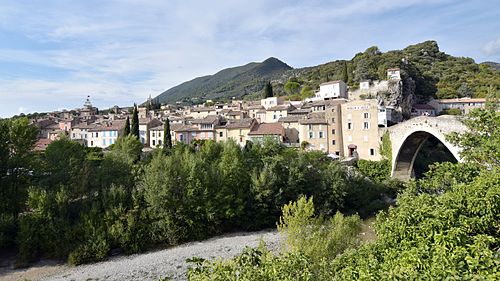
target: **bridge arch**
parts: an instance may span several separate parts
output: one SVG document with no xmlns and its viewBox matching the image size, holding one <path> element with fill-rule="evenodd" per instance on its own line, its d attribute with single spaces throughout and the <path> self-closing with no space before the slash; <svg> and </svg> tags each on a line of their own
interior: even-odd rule
<svg viewBox="0 0 500 281">
<path fill-rule="evenodd" d="M 450 143 L 446 139 L 446 135 L 452 132 L 463 132 L 466 128 L 456 117 L 448 116 L 440 116 L 438 117 L 417 117 L 388 128 L 392 145 L 392 171 L 391 176 L 398 179 L 406 181 L 411 178 L 416 157 L 422 146 L 429 137 L 434 137 L 440 141 L 451 153 L 457 161 L 461 162 L 460 152 L 460 148 Z"/>
</svg>

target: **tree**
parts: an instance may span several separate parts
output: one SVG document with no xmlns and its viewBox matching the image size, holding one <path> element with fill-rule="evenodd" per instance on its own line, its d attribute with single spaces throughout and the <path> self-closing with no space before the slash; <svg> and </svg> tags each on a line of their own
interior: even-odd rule
<svg viewBox="0 0 500 281">
<path fill-rule="evenodd" d="M 302 87 L 300 94 L 301 98 L 304 99 L 309 98 L 314 96 L 314 93 L 311 87 L 306 85 L 307 86 Z"/>
<path fill-rule="evenodd" d="M 172 141 L 170 129 L 170 122 L 168 118 L 165 120 L 164 127 L 164 131 L 163 144 L 163 148 L 164 150 L 171 149 L 172 147 Z"/>
<path fill-rule="evenodd" d="M 130 120 L 128 116 L 127 117 L 123 133 L 123 136 L 128 136 L 130 133 Z"/>
<path fill-rule="evenodd" d="M 263 100 L 264 99 L 269 97 L 273 97 L 273 90 L 272 85 L 270 81 L 268 81 L 265 85 L 264 91 L 262 95 Z"/>
<path fill-rule="evenodd" d="M 138 139 L 140 139 L 139 126 L 139 122 L 137 105 L 135 103 L 134 105 L 133 114 L 132 118 L 131 129 L 131 134 L 137 138 Z"/>
<path fill-rule="evenodd" d="M 132 164 L 137 162 L 140 158 L 143 146 L 139 140 L 133 136 L 127 136 L 118 138 L 116 142 L 113 147 L 112 152 L 109 154 L 117 159 L 121 159 L 125 163 Z"/>
<path fill-rule="evenodd" d="M 453 133 L 448 136 L 447 139 L 454 144 L 460 146 L 462 150 L 460 155 L 464 160 L 480 164 L 492 166 L 496 166 L 500 165 L 500 130 L 498 129 L 500 126 L 500 116 L 498 98 L 493 98 L 493 100 L 489 101 L 485 109 L 474 109 L 461 121 L 469 128 L 463 133 Z"/>
<path fill-rule="evenodd" d="M 286 93 L 290 95 L 299 94 L 300 90 L 300 83 L 293 81 L 295 80 L 290 79 L 284 86 L 284 89 Z"/>
<path fill-rule="evenodd" d="M 347 62 L 344 61 L 344 66 L 342 72 L 342 81 L 345 81 L 343 82 L 348 83 L 349 77 L 348 78 Z"/>
</svg>

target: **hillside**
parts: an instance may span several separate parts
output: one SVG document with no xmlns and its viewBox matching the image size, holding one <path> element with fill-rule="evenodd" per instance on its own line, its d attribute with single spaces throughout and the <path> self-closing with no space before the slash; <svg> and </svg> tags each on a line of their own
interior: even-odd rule
<svg viewBox="0 0 500 281">
<path fill-rule="evenodd" d="M 271 57 L 260 63 L 253 62 L 245 65 L 222 70 L 213 75 L 202 76 L 183 83 L 168 90 L 160 94 L 157 98 L 161 103 L 185 100 L 192 98 L 213 99 L 236 97 L 240 98 L 248 94 L 260 91 L 263 87 L 265 82 L 278 77 L 288 70 L 293 69 L 280 60 Z"/>
<path fill-rule="evenodd" d="M 350 60 L 337 60 L 316 66 L 294 69 L 277 59 L 271 58 L 261 63 L 252 63 L 242 66 L 225 69 L 213 75 L 200 77 L 181 84 L 166 91 L 158 96 L 160 102 L 191 101 L 210 99 L 225 99 L 233 97 L 256 98 L 263 89 L 265 81 L 272 80 L 274 93 L 280 95 L 293 95 L 293 98 L 301 98 L 299 93 L 315 91 L 322 82 L 333 80 L 346 80 L 351 89 L 356 89 L 360 81 L 369 80 L 382 80 L 386 78 L 386 68 L 400 67 L 407 94 L 414 95 L 413 102 L 424 102 L 431 97 L 444 98 L 451 98 L 467 96 L 484 97 L 489 92 L 500 91 L 500 71 L 497 63 L 489 62 L 478 64 L 471 58 L 453 56 L 441 51 L 436 41 L 426 41 L 418 44 L 408 46 L 404 49 L 381 52 L 377 46 L 373 46 L 357 54 Z M 286 89 L 285 84 L 290 81 L 294 83 L 298 83 L 300 87 L 295 87 Z"/>
</svg>

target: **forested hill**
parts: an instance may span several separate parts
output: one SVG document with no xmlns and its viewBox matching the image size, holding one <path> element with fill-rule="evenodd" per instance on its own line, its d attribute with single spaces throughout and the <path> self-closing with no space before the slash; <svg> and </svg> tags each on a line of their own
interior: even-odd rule
<svg viewBox="0 0 500 281">
<path fill-rule="evenodd" d="M 199 100 L 212 99 L 225 99 L 234 97 L 257 98 L 264 87 L 265 81 L 272 80 L 274 93 L 281 95 L 291 95 L 297 98 L 306 96 L 318 88 L 319 84 L 331 80 L 342 80 L 347 81 L 352 90 L 357 88 L 360 81 L 386 79 L 386 68 L 400 67 L 406 83 L 414 80 L 416 101 L 425 100 L 431 97 L 446 98 L 451 98 L 467 96 L 483 97 L 489 92 L 500 91 L 500 71 L 497 63 L 491 62 L 479 64 L 470 58 L 453 56 L 441 51 L 436 41 L 425 41 L 402 49 L 382 52 L 375 46 L 370 47 L 363 52 L 358 53 L 350 60 L 337 60 L 316 66 L 294 69 L 275 58 L 271 58 L 261 63 L 252 63 L 242 66 L 223 70 L 214 75 L 197 78 L 179 85 L 164 92 L 158 96 L 160 102 L 188 101 L 193 97 Z M 287 82 L 294 85 L 286 87 Z"/>
<path fill-rule="evenodd" d="M 245 65 L 222 70 L 213 75 L 202 76 L 183 83 L 168 90 L 160 94 L 157 98 L 160 103 L 187 100 L 194 98 L 209 99 L 238 97 L 242 97 L 248 94 L 260 91 L 264 86 L 267 81 L 277 78 L 288 70 L 292 69 L 290 66 L 276 58 L 271 57 L 260 63 L 253 62 Z"/>
</svg>

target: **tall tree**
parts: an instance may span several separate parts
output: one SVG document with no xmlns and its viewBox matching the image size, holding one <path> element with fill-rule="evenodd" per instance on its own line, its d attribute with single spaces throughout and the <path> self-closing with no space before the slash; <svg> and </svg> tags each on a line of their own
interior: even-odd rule
<svg viewBox="0 0 500 281">
<path fill-rule="evenodd" d="M 127 117 L 124 129 L 123 134 L 124 137 L 129 135 L 130 133 L 130 120 L 128 116 Z"/>
<path fill-rule="evenodd" d="M 262 97 L 263 98 L 273 97 L 273 92 L 272 85 L 270 81 L 268 81 L 265 86 L 264 91 Z"/>
<path fill-rule="evenodd" d="M 139 133 L 139 122 L 137 106 L 138 105 L 134 104 L 133 114 L 132 118 L 131 129 L 131 135 L 135 136 L 139 139 L 140 138 Z"/>
<path fill-rule="evenodd" d="M 165 150 L 172 148 L 172 140 L 170 130 L 170 123 L 168 117 L 165 121 L 164 125 L 164 129 L 163 148 Z"/>
<path fill-rule="evenodd" d="M 344 61 L 344 65 L 342 75 L 342 81 L 345 81 L 343 82 L 348 83 L 348 77 L 347 62 Z"/>
</svg>

